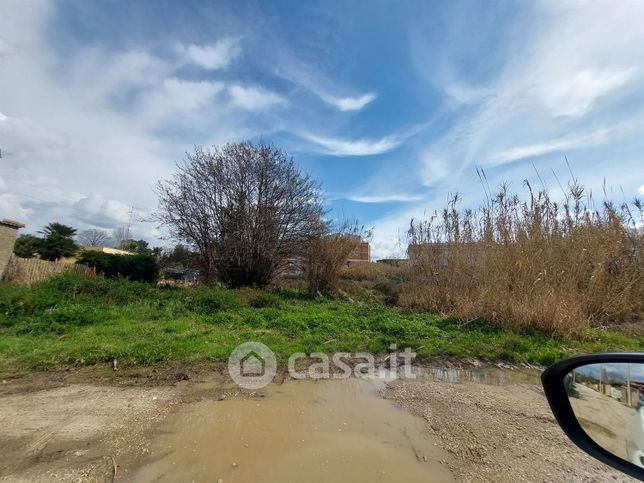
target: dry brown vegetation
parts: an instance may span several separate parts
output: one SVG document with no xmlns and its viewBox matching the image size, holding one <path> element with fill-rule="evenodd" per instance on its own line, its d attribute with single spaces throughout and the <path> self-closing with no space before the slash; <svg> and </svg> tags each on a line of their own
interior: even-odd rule
<svg viewBox="0 0 644 483">
<path fill-rule="evenodd" d="M 410 281 L 400 286 L 399 303 L 415 309 L 444 312 L 465 321 L 483 319 L 496 325 L 515 328 L 534 327 L 556 334 L 579 334 L 586 326 L 620 322 L 639 322 L 643 321 L 644 281 L 644 239 L 642 229 L 642 206 L 639 200 L 618 205 L 606 200 L 596 207 L 592 196 L 577 181 L 571 181 L 565 190 L 563 203 L 557 203 L 545 188 L 537 192 L 525 181 L 526 200 L 512 193 L 503 185 L 496 194 L 488 196 L 487 203 L 475 210 L 459 210 L 457 195 L 441 213 L 419 222 L 412 220 L 409 232 Z"/>
<path fill-rule="evenodd" d="M 517 329 L 536 328 L 550 334 L 580 335 L 586 327 L 622 324 L 644 324 L 644 240 L 642 203 L 638 200 L 618 205 L 605 200 L 596 206 L 592 195 L 574 180 L 564 189 L 563 202 L 556 202 L 546 189 L 536 191 L 525 181 L 525 197 L 510 193 L 507 186 L 501 186 L 495 194 L 488 194 L 486 203 L 476 209 L 459 209 L 459 196 L 454 196 L 443 210 L 424 220 L 411 221 L 409 233 L 408 263 L 394 266 L 379 263 L 359 265 L 344 270 L 341 276 L 383 291 L 390 302 L 418 311 L 433 311 L 455 317 L 464 322 L 482 320 L 501 327 Z"/>
<path fill-rule="evenodd" d="M 330 227 L 325 230 L 329 233 L 314 239 L 309 243 L 306 262 L 306 269 L 309 293 L 313 295 L 319 292 L 329 292 L 338 289 L 338 281 L 350 255 L 358 246 L 362 240 L 370 237 L 370 232 L 356 222 L 345 221 L 336 227 Z"/>
</svg>

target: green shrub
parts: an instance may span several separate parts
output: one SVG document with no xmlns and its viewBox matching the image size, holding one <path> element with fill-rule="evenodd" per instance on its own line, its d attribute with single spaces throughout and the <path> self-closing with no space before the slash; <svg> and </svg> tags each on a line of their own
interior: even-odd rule
<svg viewBox="0 0 644 483">
<path fill-rule="evenodd" d="M 274 308 L 279 308 L 282 306 L 282 302 L 279 297 L 275 294 L 267 292 L 261 292 L 257 294 L 257 295 L 250 299 L 248 303 L 250 307 L 257 308 L 265 308 L 269 307 Z"/>
<path fill-rule="evenodd" d="M 126 256 L 109 254 L 101 252 L 85 250 L 78 258 L 77 262 L 94 267 L 98 273 L 110 278 L 121 277 L 134 281 L 149 282 L 154 282 L 158 279 L 159 271 L 158 264 L 154 256 L 147 254 L 125 255 Z"/>
<path fill-rule="evenodd" d="M 224 289 L 203 287 L 193 289 L 189 289 L 183 297 L 183 301 L 185 305 L 190 311 L 205 314 L 209 314 L 223 310 L 239 308 L 243 306 L 242 302 L 234 291 Z"/>
</svg>

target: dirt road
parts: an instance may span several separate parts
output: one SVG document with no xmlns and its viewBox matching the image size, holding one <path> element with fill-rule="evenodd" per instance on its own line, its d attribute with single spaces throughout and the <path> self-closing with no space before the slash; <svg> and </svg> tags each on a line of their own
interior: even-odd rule
<svg viewBox="0 0 644 483">
<path fill-rule="evenodd" d="M 512 384 L 497 386 L 469 382 L 459 383 L 415 380 L 397 382 L 381 392 L 384 397 L 395 401 L 408 410 L 424 418 L 430 431 L 440 439 L 442 447 L 453 456 L 449 466 L 456 479 L 465 482 L 552 482 L 589 481 L 596 482 L 635 481 L 586 455 L 569 441 L 557 424 L 548 406 L 540 386 L 533 384 Z"/>
<path fill-rule="evenodd" d="M 396 382 L 384 387 L 382 383 L 338 384 L 343 381 L 293 381 L 251 394 L 240 392 L 222 377 L 176 377 L 171 381 L 164 377 L 132 380 L 119 380 L 103 385 L 70 379 L 55 381 L 48 375 L 9 380 L 0 385 L 0 481 L 142 481 L 149 476 L 170 480 L 183 473 L 173 468 L 173 462 L 196 457 L 205 469 L 195 481 L 219 479 L 212 471 L 225 472 L 224 482 L 229 483 L 244 475 L 263 474 L 262 481 L 271 481 L 269 468 L 280 468 L 281 482 L 296 474 L 304 478 L 316 456 L 320 455 L 319 481 L 330 471 L 339 472 L 353 461 L 370 471 L 351 471 L 351 481 L 372 481 L 374 470 L 385 481 L 396 481 L 395 475 L 408 477 L 403 481 L 431 481 L 432 476 L 440 474 L 442 480 L 471 481 L 629 481 L 625 477 L 588 457 L 567 441 L 552 417 L 538 385 L 519 383 L 496 386 L 470 382 L 460 383 L 425 380 Z M 251 454 L 232 459 L 235 447 L 254 446 Z M 290 466 L 309 461 L 296 471 Z M 389 402 L 379 399 L 378 388 Z M 226 455 L 224 466 L 217 458 Z M 322 436 L 316 440 L 318 428 Z"/>
</svg>

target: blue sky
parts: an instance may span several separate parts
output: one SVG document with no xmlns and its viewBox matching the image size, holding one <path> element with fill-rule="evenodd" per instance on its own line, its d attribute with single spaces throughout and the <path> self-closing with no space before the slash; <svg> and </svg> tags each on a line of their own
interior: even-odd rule
<svg viewBox="0 0 644 483">
<path fill-rule="evenodd" d="M 644 194 L 644 4 L 641 0 L 504 2 L 478 1 L 225 2 L 25 1 L 3 0 L 0 4 L 0 140 L 0 216 L 20 220 L 33 232 L 54 219 L 80 228 L 112 229 L 127 223 L 131 206 L 136 207 L 133 234 L 156 243 L 161 234 L 153 224 L 140 221 L 156 208 L 154 181 L 170 175 L 175 161 L 193 146 L 263 138 L 283 147 L 307 171 L 322 182 L 333 218 L 357 218 L 374 229 L 373 249 L 376 256 L 398 255 L 410 219 L 441 208 L 450 193 L 461 192 L 466 205 L 476 205 L 484 195 L 474 167 L 483 166 L 493 187 L 505 180 L 517 191 L 525 178 L 536 181 L 535 166 L 547 184 L 558 189 L 551 171 L 566 179 L 565 154 L 576 176 L 597 194 L 605 178 L 617 201 Z"/>
</svg>

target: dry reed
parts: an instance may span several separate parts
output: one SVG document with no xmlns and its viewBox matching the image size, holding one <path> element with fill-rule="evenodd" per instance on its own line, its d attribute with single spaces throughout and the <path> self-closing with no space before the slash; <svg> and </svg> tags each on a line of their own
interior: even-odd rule
<svg viewBox="0 0 644 483">
<path fill-rule="evenodd" d="M 618 205 L 606 200 L 596 207 L 592 196 L 574 179 L 566 186 L 562 203 L 555 202 L 546 188 L 537 191 L 525 180 L 526 197 L 510 193 L 506 185 L 501 186 L 496 194 L 487 196 L 487 202 L 477 209 L 459 210 L 459 197 L 455 196 L 444 210 L 425 220 L 411 222 L 409 232 L 410 281 L 399 285 L 398 303 L 414 309 L 436 311 L 467 321 L 482 319 L 499 326 L 517 328 L 537 328 L 552 334 L 580 334 L 587 326 L 628 322 L 643 323 L 644 285 L 644 245 L 642 204 L 638 199 Z"/>
</svg>

